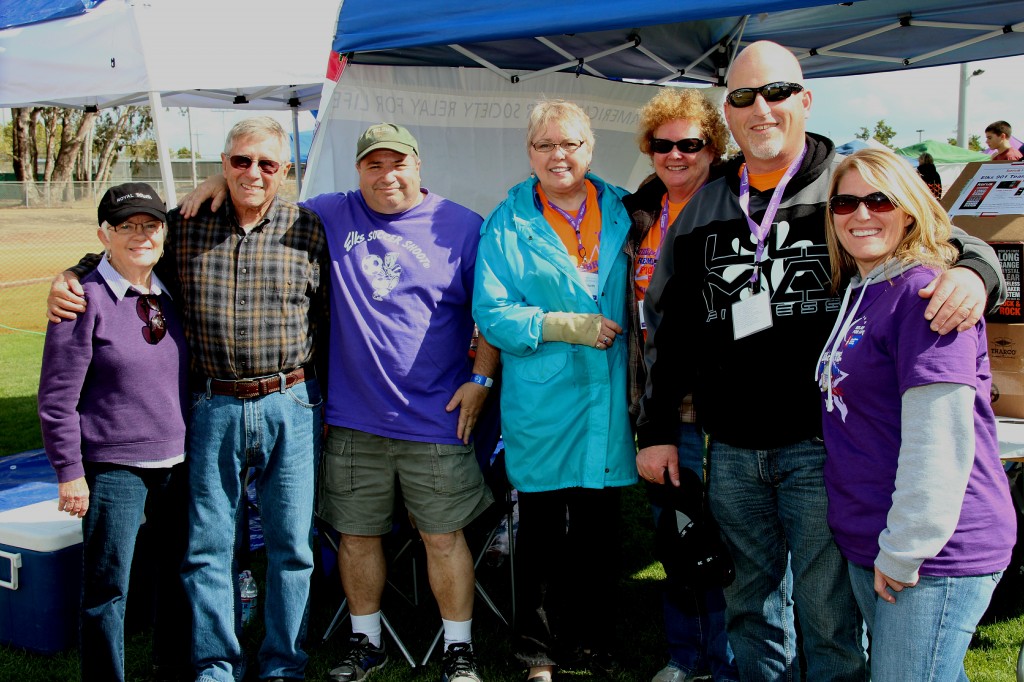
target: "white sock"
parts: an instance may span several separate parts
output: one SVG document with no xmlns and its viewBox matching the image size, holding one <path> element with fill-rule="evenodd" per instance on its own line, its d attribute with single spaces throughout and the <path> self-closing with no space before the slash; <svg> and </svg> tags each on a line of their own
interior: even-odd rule
<svg viewBox="0 0 1024 682">
<path fill-rule="evenodd" d="M 380 647 L 382 639 L 381 618 L 381 612 L 378 611 L 372 614 L 360 616 L 354 615 L 351 616 L 351 624 L 353 633 L 366 635 L 371 645 L 375 647 Z"/>
<path fill-rule="evenodd" d="M 455 621 L 442 619 L 444 634 L 444 642 L 446 651 L 451 644 L 458 643 L 463 643 L 472 644 L 471 631 L 472 619 L 464 621 Z"/>
</svg>

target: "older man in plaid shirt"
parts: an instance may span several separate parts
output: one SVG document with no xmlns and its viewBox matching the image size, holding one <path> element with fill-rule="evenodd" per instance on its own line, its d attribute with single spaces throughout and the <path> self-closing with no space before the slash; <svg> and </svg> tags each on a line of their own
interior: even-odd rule
<svg viewBox="0 0 1024 682">
<path fill-rule="evenodd" d="M 243 677 L 245 657 L 239 641 L 240 619 L 234 554 L 247 468 L 256 480 L 268 557 L 264 610 L 266 635 L 259 653 L 259 677 L 266 680 L 303 678 L 307 657 L 302 649 L 313 561 L 311 539 L 315 475 L 321 444 L 323 397 L 313 359 L 325 359 L 329 280 L 328 250 L 321 221 L 313 212 L 278 198 L 277 192 L 289 168 L 286 134 L 275 120 L 259 116 L 236 124 L 229 133 L 221 160 L 231 200 L 213 212 L 207 203 L 192 220 L 183 220 L 178 210 L 168 213 L 169 237 L 159 271 L 180 306 L 191 351 L 192 404 L 188 456 L 191 488 L 189 548 L 182 575 L 193 609 L 193 661 L 199 681 L 232 682 Z M 51 320 L 62 315 L 50 301 Z M 53 300 L 62 286 L 55 284 Z M 81 292 L 75 281 L 70 291 Z"/>
</svg>

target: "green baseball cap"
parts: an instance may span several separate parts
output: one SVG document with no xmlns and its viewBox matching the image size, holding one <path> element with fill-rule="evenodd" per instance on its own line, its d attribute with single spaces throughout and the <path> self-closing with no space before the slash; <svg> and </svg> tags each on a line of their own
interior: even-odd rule
<svg viewBox="0 0 1024 682">
<path fill-rule="evenodd" d="M 413 154 L 418 156 L 418 143 L 411 133 L 404 127 L 389 123 L 379 123 L 371 126 L 359 137 L 357 144 L 357 163 L 368 154 L 379 149 L 386 149 L 402 154 Z"/>
</svg>

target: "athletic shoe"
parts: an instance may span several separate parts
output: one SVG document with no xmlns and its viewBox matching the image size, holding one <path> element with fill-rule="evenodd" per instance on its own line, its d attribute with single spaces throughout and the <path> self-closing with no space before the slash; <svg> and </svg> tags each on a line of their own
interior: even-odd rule
<svg viewBox="0 0 1024 682">
<path fill-rule="evenodd" d="M 471 645 L 467 643 L 453 643 L 447 647 L 442 660 L 442 682 L 483 682 L 477 670 L 474 653 Z"/>
<path fill-rule="evenodd" d="M 383 640 L 380 647 L 373 647 L 365 634 L 352 633 L 348 641 L 348 652 L 339 664 L 328 673 L 332 682 L 354 682 L 361 680 L 373 671 L 387 663 L 387 655 Z"/>
</svg>

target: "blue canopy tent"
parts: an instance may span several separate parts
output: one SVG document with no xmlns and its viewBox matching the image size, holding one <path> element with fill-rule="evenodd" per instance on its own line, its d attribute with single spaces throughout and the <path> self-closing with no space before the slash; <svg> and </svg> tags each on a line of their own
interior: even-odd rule
<svg viewBox="0 0 1024 682">
<path fill-rule="evenodd" d="M 897 70 L 1024 54 L 1024 0 L 993 3 L 976 0 L 867 0 L 836 5 L 816 0 L 692 0 L 676 3 L 647 0 L 566 0 L 555 7 L 545 0 L 487 3 L 451 0 L 425 11 L 404 11 L 369 0 L 343 0 L 332 49 L 343 56 L 344 73 L 329 99 L 325 96 L 304 190 L 305 195 L 355 187 L 354 141 L 365 126 L 384 119 L 409 126 L 420 140 L 424 182 L 432 189 L 485 213 L 499 201 L 505 189 L 528 173 L 522 139 L 529 106 L 540 97 L 562 97 L 583 104 L 591 116 L 598 138 L 593 169 L 608 180 L 632 188 L 651 170 L 632 142 L 636 107 L 652 96 L 651 86 L 625 82 L 626 78 L 655 83 L 723 85 L 730 63 L 743 44 L 768 38 L 788 47 L 799 58 L 808 78 Z"/>
</svg>

